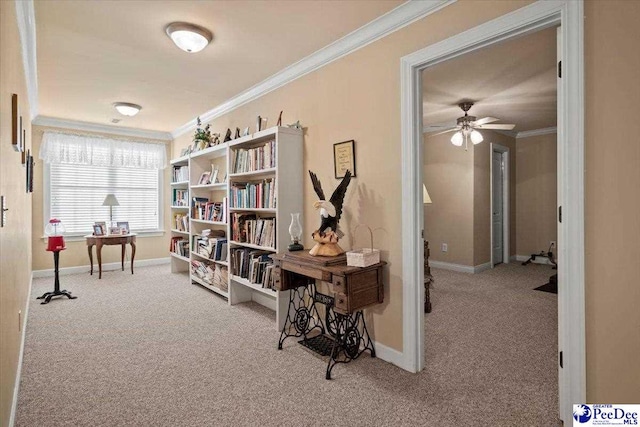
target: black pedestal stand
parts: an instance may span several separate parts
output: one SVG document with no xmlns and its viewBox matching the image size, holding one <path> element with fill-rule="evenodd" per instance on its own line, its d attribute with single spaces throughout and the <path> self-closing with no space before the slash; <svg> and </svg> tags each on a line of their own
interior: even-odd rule
<svg viewBox="0 0 640 427">
<path fill-rule="evenodd" d="M 50 302 L 53 297 L 62 296 L 66 296 L 70 299 L 75 299 L 78 297 L 70 295 L 72 293 L 65 290 L 60 291 L 59 274 L 59 251 L 54 251 L 54 269 L 55 274 L 54 291 L 52 292 L 47 292 L 41 296 L 36 298 L 45 300 L 40 304 L 46 304 Z"/>
</svg>

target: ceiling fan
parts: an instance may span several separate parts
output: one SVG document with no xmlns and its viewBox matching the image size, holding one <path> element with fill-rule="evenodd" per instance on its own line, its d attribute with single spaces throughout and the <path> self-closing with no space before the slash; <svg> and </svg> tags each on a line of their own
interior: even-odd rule
<svg viewBox="0 0 640 427">
<path fill-rule="evenodd" d="M 467 150 L 468 144 L 469 137 L 474 145 L 482 142 L 484 138 L 478 130 L 486 129 L 499 130 L 513 130 L 516 124 L 489 124 L 501 120 L 493 117 L 487 117 L 477 120 L 475 116 L 468 115 L 468 112 L 474 104 L 473 102 L 462 102 L 458 105 L 464 112 L 464 116 L 458 118 L 455 126 L 440 132 L 433 134 L 437 135 L 456 131 L 451 138 L 451 143 L 456 146 L 462 146 L 463 142 L 465 143 L 465 150 Z"/>
</svg>

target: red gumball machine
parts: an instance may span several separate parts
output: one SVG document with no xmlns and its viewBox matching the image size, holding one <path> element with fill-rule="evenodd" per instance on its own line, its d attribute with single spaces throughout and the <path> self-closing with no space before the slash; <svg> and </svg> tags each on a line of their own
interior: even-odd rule
<svg viewBox="0 0 640 427">
<path fill-rule="evenodd" d="M 64 290 L 60 291 L 59 276 L 59 252 L 66 249 L 63 233 L 65 232 L 65 228 L 61 221 L 57 219 L 51 219 L 45 229 L 45 233 L 48 237 L 46 250 L 52 252 L 54 256 L 54 271 L 55 275 L 54 290 L 53 292 L 47 292 L 36 299 L 45 299 L 41 304 L 46 304 L 50 302 L 53 297 L 60 296 L 66 296 L 70 299 L 76 299 L 77 297 L 71 295 L 71 292 Z"/>
</svg>

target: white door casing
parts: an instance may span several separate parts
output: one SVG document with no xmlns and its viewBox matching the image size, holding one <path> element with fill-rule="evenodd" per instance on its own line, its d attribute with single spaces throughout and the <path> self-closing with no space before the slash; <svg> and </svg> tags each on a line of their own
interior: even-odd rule
<svg viewBox="0 0 640 427">
<path fill-rule="evenodd" d="M 492 266 L 503 262 L 503 202 L 502 198 L 503 186 L 503 167 L 502 154 L 496 151 L 492 151 L 492 169 L 491 174 L 492 180 L 491 184 L 492 198 L 491 208 L 492 228 L 491 237 L 492 235 L 492 253 L 493 257 L 491 262 Z"/>
<path fill-rule="evenodd" d="M 490 165 L 490 227 L 491 263 L 492 269 L 498 262 L 509 263 L 510 256 L 510 177 L 509 148 L 505 146 L 495 143 L 490 143 L 491 160 Z M 499 198 L 500 198 L 499 218 L 496 218 L 499 224 L 494 223 L 494 195 L 496 190 L 494 187 L 496 177 L 494 176 L 495 166 L 493 159 L 496 154 L 500 156 L 499 165 L 501 172 L 499 176 L 501 183 L 499 186 L 500 190 Z"/>
<path fill-rule="evenodd" d="M 424 336 L 422 243 L 423 211 L 421 204 L 422 166 L 422 108 L 421 69 L 508 39 L 532 33 L 543 29 L 561 25 L 563 61 L 562 66 L 562 84 L 557 88 L 563 93 L 558 93 L 558 189 L 558 203 L 563 211 L 558 240 L 564 242 L 559 247 L 559 281 L 564 289 L 564 298 L 559 298 L 559 342 L 564 355 L 564 367 L 560 376 L 560 418 L 569 423 L 572 417 L 572 404 L 586 402 L 585 308 L 584 279 L 584 5 L 582 0 L 551 0 L 539 1 L 401 58 L 401 75 L 402 202 L 403 352 L 401 366 L 409 371 L 418 372 L 424 368 Z"/>
</svg>

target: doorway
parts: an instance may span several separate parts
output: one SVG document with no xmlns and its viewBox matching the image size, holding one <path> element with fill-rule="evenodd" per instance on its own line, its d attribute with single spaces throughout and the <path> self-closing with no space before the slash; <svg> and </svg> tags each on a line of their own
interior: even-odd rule
<svg viewBox="0 0 640 427">
<path fill-rule="evenodd" d="M 510 226 L 509 222 L 510 214 L 509 181 L 509 148 L 495 143 L 491 143 L 491 153 L 492 157 L 490 174 L 491 180 L 490 186 L 491 190 L 491 198 L 490 202 L 491 218 L 490 230 L 491 242 L 491 264 L 492 268 L 501 263 L 509 264 L 510 256 Z"/>
<path fill-rule="evenodd" d="M 403 279 L 405 288 L 403 295 L 403 367 L 414 372 L 422 370 L 424 366 L 423 278 L 422 234 L 423 208 L 421 201 L 422 185 L 422 116 L 420 71 L 429 66 L 492 44 L 554 26 L 561 25 L 562 81 L 558 88 L 558 203 L 563 212 L 562 221 L 558 223 L 559 240 L 566 243 L 559 248 L 558 278 L 562 285 L 558 294 L 558 341 L 563 363 L 559 368 L 560 418 L 568 422 L 572 415 L 572 403 L 584 402 L 586 398 L 586 384 L 584 263 L 584 92 L 583 3 L 567 0 L 550 2 L 540 1 L 401 58 L 402 202 Z"/>
</svg>

